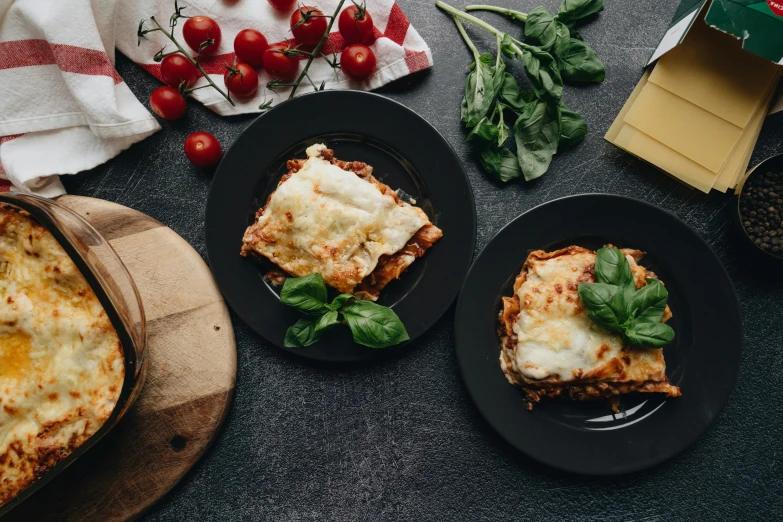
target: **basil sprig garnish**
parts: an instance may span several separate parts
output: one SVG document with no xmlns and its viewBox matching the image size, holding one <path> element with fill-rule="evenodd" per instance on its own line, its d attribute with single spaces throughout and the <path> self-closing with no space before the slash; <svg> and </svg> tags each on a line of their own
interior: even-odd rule
<svg viewBox="0 0 783 522">
<path fill-rule="evenodd" d="M 316 273 L 311 275 L 286 279 L 281 292 L 281 302 L 307 314 L 287 330 L 284 341 L 284 346 L 289 348 L 309 346 L 320 340 L 325 332 L 339 324 L 347 324 L 352 333 L 354 342 L 372 348 L 384 348 L 398 344 L 409 339 L 408 333 L 396 313 L 391 309 L 372 302 L 360 300 L 349 294 L 340 294 L 329 303 L 326 285 L 321 275 Z"/>
<path fill-rule="evenodd" d="M 468 11 L 481 10 L 500 13 L 524 24 L 524 41 L 519 40 L 475 17 L 438 0 L 435 5 L 454 16 L 457 28 L 473 55 L 474 60 L 469 68 L 461 110 L 461 120 L 469 131 L 466 140 L 471 142 L 485 171 L 505 183 L 521 177 L 528 181 L 538 178 L 548 170 L 555 154 L 575 145 L 585 137 L 589 127 L 578 113 L 567 108 L 562 99 L 564 83 L 599 83 L 605 79 L 605 67 L 595 52 L 576 31 L 576 26 L 603 9 L 603 0 L 563 0 L 558 13 L 553 15 L 544 7 L 537 7 L 528 13 L 484 4 L 467 6 Z M 494 34 L 497 46 L 496 55 L 481 53 L 465 31 L 461 20 L 466 20 Z M 522 90 L 513 75 L 508 72 L 504 58 L 521 61 L 531 90 Z"/>
<path fill-rule="evenodd" d="M 579 283 L 578 293 L 591 320 L 598 325 L 610 331 L 621 334 L 624 341 L 631 345 L 639 346 L 660 347 L 673 341 L 675 334 L 672 328 L 661 321 L 668 298 L 668 292 L 661 282 L 656 279 L 647 278 L 645 286 L 637 290 L 629 263 L 623 254 L 616 248 L 607 247 L 599 249 L 596 254 L 595 271 L 596 283 Z"/>
</svg>

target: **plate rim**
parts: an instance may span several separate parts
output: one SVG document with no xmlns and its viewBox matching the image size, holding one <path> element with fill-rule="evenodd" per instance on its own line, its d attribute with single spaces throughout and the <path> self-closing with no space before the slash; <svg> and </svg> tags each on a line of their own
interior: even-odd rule
<svg viewBox="0 0 783 522">
<path fill-rule="evenodd" d="M 205 209 L 205 243 L 208 263 L 224 298 L 229 307 L 247 327 L 266 342 L 287 354 L 312 362 L 332 364 L 347 364 L 371 361 L 392 354 L 396 354 L 407 348 L 434 326 L 457 301 L 463 284 L 476 256 L 478 218 L 474 191 L 472 184 L 462 161 L 452 145 L 438 129 L 417 112 L 398 101 L 374 92 L 348 89 L 309 92 L 285 100 L 252 120 L 235 138 L 222 157 L 214 173 L 209 187 Z M 457 172 L 451 172 L 450 176 L 455 177 L 458 173 L 464 184 L 470 208 L 462 210 L 468 215 L 470 228 L 468 241 L 470 255 L 467 261 L 464 274 L 453 290 L 454 294 L 443 307 L 442 311 L 430 325 L 403 343 L 381 350 L 366 348 L 366 355 L 361 357 L 324 357 L 316 350 L 305 352 L 292 350 L 284 347 L 260 332 L 245 318 L 246 314 L 235 307 L 223 291 L 218 277 L 213 268 L 213 258 L 210 254 L 210 228 L 208 224 L 219 209 L 214 208 L 218 181 L 226 176 L 223 172 L 228 157 L 237 149 L 241 137 L 251 129 L 261 124 L 268 115 L 274 113 L 281 107 L 288 107 L 317 95 L 334 98 L 347 97 L 360 97 L 368 100 L 372 103 L 384 103 L 398 110 L 406 112 L 431 129 L 435 138 L 442 142 L 458 167 Z M 407 159 L 402 151 L 391 148 Z M 322 103 L 330 103 L 328 99 Z"/>
<path fill-rule="evenodd" d="M 672 212 L 646 201 L 629 196 L 610 193 L 591 192 L 567 195 L 541 203 L 523 212 L 501 227 L 487 242 L 475 256 L 461 288 L 455 308 L 454 334 L 455 338 L 454 351 L 463 385 L 480 416 L 505 443 L 529 458 L 540 464 L 556 470 L 582 476 L 618 476 L 635 473 L 655 467 L 680 454 L 699 440 L 716 421 L 734 393 L 739 376 L 744 336 L 742 312 L 734 283 L 723 263 L 709 244 L 698 232 Z M 725 399 L 715 411 L 711 419 L 691 438 L 671 453 L 642 461 L 638 464 L 626 467 L 621 470 L 611 469 L 595 469 L 590 471 L 576 467 L 568 467 L 541 457 L 525 449 L 515 441 L 506 436 L 505 430 L 500 429 L 494 420 L 488 416 L 480 406 L 473 389 L 468 383 L 466 375 L 468 371 L 460 353 L 458 329 L 460 311 L 466 298 L 465 290 L 488 246 L 492 243 L 506 230 L 513 226 L 531 212 L 557 202 L 576 199 L 588 199 L 595 198 L 618 199 L 642 205 L 667 214 L 689 230 L 714 257 L 731 290 L 731 304 L 737 315 L 738 335 L 740 342 L 736 347 L 738 363 L 732 374 L 729 391 Z"/>
</svg>

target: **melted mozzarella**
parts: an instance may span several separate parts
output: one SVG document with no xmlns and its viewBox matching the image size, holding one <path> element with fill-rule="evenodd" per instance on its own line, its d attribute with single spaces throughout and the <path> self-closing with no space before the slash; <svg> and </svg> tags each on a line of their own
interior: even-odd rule
<svg viewBox="0 0 783 522">
<path fill-rule="evenodd" d="M 516 345 L 509 349 L 505 341 L 501 356 L 501 365 L 511 381 L 518 380 L 563 382 L 582 379 L 609 380 L 616 382 L 632 381 L 665 380 L 665 365 L 661 349 L 632 349 L 625 347 L 621 337 L 598 326 L 589 318 L 578 296 L 578 283 L 593 281 L 592 268 L 595 261 L 595 253 L 582 249 L 577 249 L 567 254 L 540 259 L 533 253 L 523 269 L 524 281 L 516 290 L 520 311 L 513 325 L 513 332 L 516 337 Z M 638 266 L 630 259 L 633 267 Z"/>
<path fill-rule="evenodd" d="M 124 378 L 124 360 L 119 339 L 100 303 L 75 265 L 49 232 L 25 215 L 0 205 L 0 505 L 7 502 L 49 468 L 93 435 L 109 417 L 120 394 Z"/>
<path fill-rule="evenodd" d="M 322 159 L 319 154 L 326 147 L 320 143 L 307 149 L 308 158 L 301 169 L 293 174 L 276 189 L 256 223 L 245 235 L 244 242 L 292 275 L 299 276 L 319 272 L 327 283 L 343 292 L 348 292 L 374 270 L 382 255 L 390 255 L 401 250 L 417 231 L 430 222 L 423 211 L 406 203 L 399 204 L 392 196 L 385 194 L 373 183 Z"/>
</svg>

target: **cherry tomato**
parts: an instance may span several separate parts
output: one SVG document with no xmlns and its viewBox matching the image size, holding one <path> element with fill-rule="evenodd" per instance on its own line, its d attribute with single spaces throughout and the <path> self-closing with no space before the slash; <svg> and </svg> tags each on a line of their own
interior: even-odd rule
<svg viewBox="0 0 783 522">
<path fill-rule="evenodd" d="M 182 117 L 186 111 L 187 105 L 185 100 L 177 89 L 167 86 L 157 88 L 153 91 L 150 97 L 150 105 L 153 111 L 159 116 L 168 120 L 176 120 Z"/>
<path fill-rule="evenodd" d="M 374 53 L 367 45 L 361 44 L 351 44 L 344 49 L 341 55 L 340 64 L 343 71 L 348 77 L 357 80 L 365 80 L 373 73 L 376 67 L 376 58 Z"/>
<path fill-rule="evenodd" d="M 224 73 L 224 82 L 230 93 L 231 94 L 240 97 L 246 97 L 251 96 L 256 92 L 258 85 L 258 76 L 256 72 L 250 65 L 243 63 L 235 63 L 232 68 L 227 67 Z"/>
<path fill-rule="evenodd" d="M 184 145 L 184 150 L 187 157 L 192 163 L 199 167 L 206 168 L 212 167 L 218 163 L 222 154 L 222 148 L 219 141 L 212 135 L 206 132 L 197 131 L 191 134 L 186 139 Z"/>
<path fill-rule="evenodd" d="M 171 87 L 178 88 L 183 82 L 189 87 L 195 84 L 201 75 L 197 68 L 186 58 L 182 54 L 178 53 L 169 55 L 164 57 L 161 63 L 161 74 L 165 83 Z"/>
<path fill-rule="evenodd" d="M 365 43 L 370 40 L 373 34 L 373 23 L 372 18 L 366 10 L 355 5 L 351 5 L 340 13 L 338 20 L 339 31 L 346 43 Z"/>
<path fill-rule="evenodd" d="M 292 16 L 290 22 L 290 27 L 295 38 L 299 43 L 310 46 L 315 45 L 320 41 L 326 31 L 328 23 L 322 12 L 318 8 L 307 6 L 303 6 L 295 11 Z"/>
<path fill-rule="evenodd" d="M 274 8 L 278 10 L 285 11 L 290 10 L 295 4 L 296 0 L 268 0 L 269 4 Z"/>
<path fill-rule="evenodd" d="M 267 40 L 262 33 L 253 29 L 244 29 L 238 33 L 234 41 L 234 50 L 238 60 L 247 64 L 254 68 L 261 68 L 263 61 L 263 55 L 268 46 Z"/>
<path fill-rule="evenodd" d="M 220 44 L 222 35 L 220 28 L 214 20 L 205 16 L 195 16 L 186 20 L 183 29 L 183 36 L 189 47 L 198 52 L 202 43 L 210 39 L 215 42 L 207 46 L 199 52 L 202 55 L 211 55 L 217 50 Z"/>
<path fill-rule="evenodd" d="M 290 79 L 297 73 L 299 65 L 299 61 L 297 57 L 293 56 L 287 56 L 284 52 L 289 46 L 285 44 L 274 44 L 267 48 L 263 57 L 263 64 L 264 68 L 271 76 L 283 79 Z"/>
</svg>

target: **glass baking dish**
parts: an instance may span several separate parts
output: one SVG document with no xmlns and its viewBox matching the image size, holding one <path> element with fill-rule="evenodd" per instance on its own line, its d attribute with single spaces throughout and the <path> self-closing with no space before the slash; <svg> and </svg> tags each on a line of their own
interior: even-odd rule
<svg viewBox="0 0 783 522">
<path fill-rule="evenodd" d="M 109 418 L 94 435 L 0 508 L 0 518 L 42 487 L 84 453 L 112 429 L 128 410 L 138 396 L 145 378 L 146 334 L 145 315 L 138 291 L 128 271 L 108 241 L 90 224 L 72 210 L 54 201 L 31 195 L 18 193 L 2 193 L 0 197 L 0 203 L 6 203 L 26 211 L 50 232 L 70 257 L 93 290 L 107 314 L 120 340 L 124 356 L 125 376 L 123 386 L 117 402 Z"/>
</svg>

